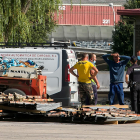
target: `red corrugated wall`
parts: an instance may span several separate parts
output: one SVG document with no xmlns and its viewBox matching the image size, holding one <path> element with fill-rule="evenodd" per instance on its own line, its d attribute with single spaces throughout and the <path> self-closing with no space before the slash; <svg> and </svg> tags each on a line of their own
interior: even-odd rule
<svg viewBox="0 0 140 140">
<path fill-rule="evenodd" d="M 74 4 L 72 8 L 71 5 L 64 5 L 59 7 L 60 11 L 61 10 L 63 14 L 59 14 L 58 20 L 58 24 L 61 25 L 88 25 L 95 26 L 100 25 L 110 26 L 114 25 L 114 17 L 112 8 L 108 6 L 82 6 L 75 6 Z M 117 23 L 120 19 L 120 17 L 121 16 L 117 15 L 117 9 L 124 9 L 124 7 L 120 6 L 114 6 L 115 14 L 115 20 Z"/>
</svg>

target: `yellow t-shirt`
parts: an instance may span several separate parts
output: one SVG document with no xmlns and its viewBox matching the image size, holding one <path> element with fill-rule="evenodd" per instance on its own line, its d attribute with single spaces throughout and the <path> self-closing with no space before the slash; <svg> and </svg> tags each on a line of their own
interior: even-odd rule
<svg viewBox="0 0 140 140">
<path fill-rule="evenodd" d="M 81 61 L 77 62 L 74 66 L 75 69 L 77 69 L 79 77 L 78 80 L 79 82 L 90 83 L 91 83 L 91 80 L 88 78 L 92 75 L 90 75 L 90 71 L 94 66 L 91 62 L 87 61 Z"/>
</svg>

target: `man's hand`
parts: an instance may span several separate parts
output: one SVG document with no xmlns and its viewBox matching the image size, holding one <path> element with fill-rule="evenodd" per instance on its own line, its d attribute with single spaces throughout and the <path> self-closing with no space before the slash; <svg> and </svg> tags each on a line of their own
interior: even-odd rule
<svg viewBox="0 0 140 140">
<path fill-rule="evenodd" d="M 80 76 L 78 75 L 77 75 L 72 71 L 76 68 L 72 67 L 69 69 L 69 72 L 73 75 L 78 78 Z"/>
<path fill-rule="evenodd" d="M 100 84 L 97 84 L 97 89 L 101 88 L 100 87 Z"/>
<path fill-rule="evenodd" d="M 117 53 L 113 53 L 115 54 L 111 54 L 111 56 L 115 56 L 119 57 L 119 54 Z"/>
<path fill-rule="evenodd" d="M 91 77 L 89 77 L 89 80 L 94 79 Z"/>
<path fill-rule="evenodd" d="M 126 73 L 125 80 L 128 85 L 129 83 L 128 78 L 129 80 L 129 75 L 127 74 Z"/>
<path fill-rule="evenodd" d="M 77 78 L 79 78 L 79 75 L 76 75 Z"/>
</svg>

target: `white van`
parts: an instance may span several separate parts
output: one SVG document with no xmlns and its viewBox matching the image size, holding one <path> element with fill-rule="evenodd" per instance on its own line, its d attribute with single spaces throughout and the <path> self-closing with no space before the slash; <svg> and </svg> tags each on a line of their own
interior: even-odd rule
<svg viewBox="0 0 140 140">
<path fill-rule="evenodd" d="M 47 76 L 47 95 L 49 95 L 53 100 L 54 98 L 54 102 L 62 102 L 62 105 L 65 106 L 76 106 L 79 104 L 78 97 L 78 85 L 77 78 L 70 74 L 69 72 L 69 68 L 73 66 L 77 61 L 74 51 L 69 49 L 52 48 L 34 47 L 26 47 L 22 48 L 0 48 L 0 57 L 6 57 L 11 59 L 15 59 L 23 61 L 31 60 L 37 63 L 37 65 L 43 65 L 44 67 L 42 74 Z"/>
</svg>

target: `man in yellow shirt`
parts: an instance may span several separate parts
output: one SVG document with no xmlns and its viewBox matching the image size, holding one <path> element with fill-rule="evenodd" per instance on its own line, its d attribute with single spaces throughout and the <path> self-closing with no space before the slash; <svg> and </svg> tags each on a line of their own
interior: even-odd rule
<svg viewBox="0 0 140 140">
<path fill-rule="evenodd" d="M 90 62 L 88 60 L 88 54 L 82 54 L 82 61 L 77 62 L 74 66 L 70 68 L 69 72 L 73 75 L 78 78 L 79 86 L 79 90 L 81 101 L 82 106 L 84 104 L 89 104 L 91 103 L 91 99 L 93 99 L 93 91 L 91 81 L 91 79 L 95 79 L 96 74 L 97 76 L 98 70 L 95 66 L 94 68 L 94 65 Z M 95 71 L 93 75 L 91 77 L 90 72 L 91 68 L 92 69 Z M 77 69 L 78 73 L 78 75 L 77 75 L 72 71 L 75 69 Z M 89 103 L 86 103 L 86 101 L 88 98 Z"/>
</svg>

